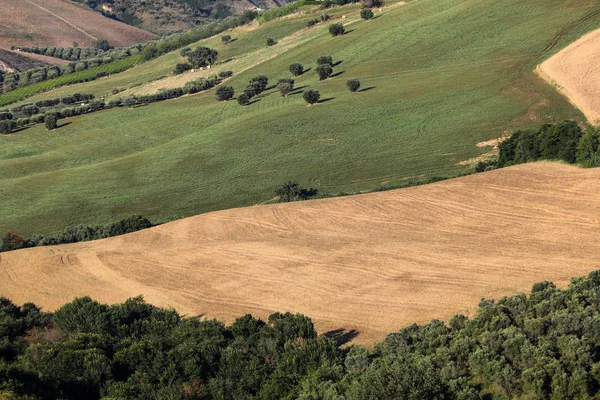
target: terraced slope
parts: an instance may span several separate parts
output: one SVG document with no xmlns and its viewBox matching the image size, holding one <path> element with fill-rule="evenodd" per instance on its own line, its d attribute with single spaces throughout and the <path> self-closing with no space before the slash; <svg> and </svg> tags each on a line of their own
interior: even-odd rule
<svg viewBox="0 0 600 400">
<path fill-rule="evenodd" d="M 227 210 L 196 216 L 124 236 L 99 241 L 2 253 L 0 264 L 0 293 L 18 302 L 32 301 L 51 310 L 78 296 L 89 295 L 102 302 L 114 303 L 142 293 L 153 304 L 173 307 L 183 313 L 229 321 L 248 312 L 263 317 L 276 310 L 301 312 L 314 318 L 320 332 L 336 329 L 357 330 L 357 342 L 369 344 L 383 338 L 385 334 L 413 322 L 424 323 L 433 318 L 447 319 L 456 313 L 473 314 L 481 297 L 493 298 L 528 290 L 535 281 L 550 280 L 564 286 L 571 276 L 583 275 L 599 267 L 600 244 L 594 240 L 600 221 L 600 169 L 581 169 L 560 164 L 540 163 L 528 164 L 419 187 L 347 197 Z"/>
<path fill-rule="evenodd" d="M 599 4 L 594 0 L 504 0 L 419 0 L 400 7 L 390 7 L 371 22 L 358 20 L 358 6 L 331 10 L 346 24 L 347 34 L 333 39 L 327 32 L 327 24 L 304 30 L 307 20 L 318 17 L 320 13 L 290 17 L 255 28 L 235 31 L 236 41 L 224 47 L 217 36 L 202 42 L 219 50 L 223 68 L 230 68 L 236 75 L 227 81 L 239 94 L 252 76 L 266 74 L 272 83 L 289 75 L 288 66 L 295 61 L 313 69 L 296 80 L 297 92 L 283 99 L 274 87 L 246 108 L 234 102 L 216 102 L 213 91 L 134 109 L 114 109 L 70 119 L 64 127 L 49 133 L 41 125 L 0 139 L 0 231 L 13 229 L 24 235 L 51 232 L 77 223 L 100 224 L 138 212 L 158 222 L 220 209 L 262 203 L 272 198 L 275 189 L 290 179 L 325 194 L 365 191 L 441 176 L 454 176 L 472 168 L 462 163 L 489 150 L 475 144 L 499 137 L 507 131 L 570 118 L 584 121 L 584 116 L 533 72 L 537 65 L 587 32 L 600 27 Z M 180 59 L 177 51 L 115 76 L 68 88 L 73 92 L 99 92 L 107 96 L 115 88 L 142 92 L 152 85 L 168 85 L 169 81 L 150 82 L 166 75 Z M 330 53 L 338 64 L 333 78 L 319 82 L 314 70 L 317 56 Z M 300 92 L 309 88 L 321 91 L 323 103 L 307 108 Z M 344 83 L 351 78 L 360 78 L 364 91 L 350 95 Z M 280 41 L 275 47 L 264 48 L 268 36 Z"/>
</svg>

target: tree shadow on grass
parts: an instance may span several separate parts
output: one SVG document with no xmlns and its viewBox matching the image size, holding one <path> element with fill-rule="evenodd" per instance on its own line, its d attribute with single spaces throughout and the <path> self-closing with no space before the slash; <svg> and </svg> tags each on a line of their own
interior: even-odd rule
<svg viewBox="0 0 600 400">
<path fill-rule="evenodd" d="M 343 63 L 343 60 L 340 60 L 336 62 L 331 66 L 334 67 L 335 67 Z"/>
<path fill-rule="evenodd" d="M 335 97 L 331 97 L 329 98 L 322 99 L 317 103 L 319 104 L 327 102 L 335 99 Z"/>
<path fill-rule="evenodd" d="M 262 100 L 260 99 L 256 99 L 251 101 L 245 106 L 248 106 L 256 103 Z"/>
<path fill-rule="evenodd" d="M 353 30 L 345 31 L 345 33 L 341 36 L 346 35 L 355 31 L 355 29 L 351 29 Z"/>
<path fill-rule="evenodd" d="M 330 76 L 330 78 L 333 78 L 341 75 L 346 71 L 341 71 L 336 73 L 335 73 Z"/>
<path fill-rule="evenodd" d="M 59 129 L 69 125 L 73 123 L 71 122 L 64 122 L 66 123 L 58 124 L 56 129 Z"/>
<path fill-rule="evenodd" d="M 377 88 L 374 86 L 369 86 L 371 87 L 367 87 L 360 90 L 357 92 L 364 92 Z"/>
<path fill-rule="evenodd" d="M 349 342 L 358 336 L 360 332 L 354 329 L 348 330 L 343 328 L 332 330 L 325 333 L 324 334 L 325 337 L 331 338 L 335 341 L 337 346 L 343 345 Z"/>
</svg>

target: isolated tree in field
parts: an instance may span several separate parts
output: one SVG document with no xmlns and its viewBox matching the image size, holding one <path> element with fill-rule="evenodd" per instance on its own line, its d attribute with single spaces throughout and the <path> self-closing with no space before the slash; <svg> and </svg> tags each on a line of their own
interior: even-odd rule
<svg viewBox="0 0 600 400">
<path fill-rule="evenodd" d="M 303 74 L 304 70 L 302 64 L 298 63 L 294 63 L 289 66 L 289 69 L 293 76 L 299 76 Z"/>
<path fill-rule="evenodd" d="M 332 56 L 328 55 L 324 55 L 326 56 L 320 56 L 317 60 L 317 66 L 320 65 L 326 64 L 333 65 L 333 61 Z"/>
<path fill-rule="evenodd" d="M 272 46 L 274 45 L 278 43 L 273 39 L 271 38 L 268 38 L 266 42 L 266 45 L 268 46 Z"/>
<path fill-rule="evenodd" d="M 346 85 L 350 91 L 351 92 L 357 92 L 360 87 L 360 81 L 357 79 L 351 79 L 346 82 Z"/>
<path fill-rule="evenodd" d="M 230 43 L 232 39 L 230 35 L 225 35 L 221 36 L 221 39 L 224 44 L 226 44 Z"/>
<path fill-rule="evenodd" d="M 237 97 L 237 101 L 241 106 L 245 106 L 249 104 L 250 100 L 250 99 L 246 93 L 242 93 Z"/>
<path fill-rule="evenodd" d="M 289 79 L 285 78 L 287 79 L 280 79 L 278 83 L 278 88 L 282 96 L 286 96 L 291 92 L 294 90 L 294 81 L 293 79 Z"/>
<path fill-rule="evenodd" d="M 373 18 L 374 16 L 374 15 L 373 11 L 369 8 L 363 8 L 360 13 L 361 18 L 364 20 L 369 20 Z"/>
<path fill-rule="evenodd" d="M 193 68 L 199 68 L 214 64 L 216 61 L 218 55 L 218 51 L 205 47 L 199 47 L 189 53 L 188 58 L 189 62 Z"/>
<path fill-rule="evenodd" d="M 50 115 L 48 115 L 45 119 L 45 125 L 47 130 L 52 130 L 57 128 L 58 126 L 58 120 L 56 116 L 57 115 L 52 114 Z"/>
<path fill-rule="evenodd" d="M 330 18 L 330 16 L 328 14 L 324 13 L 322 13 L 321 17 L 321 21 L 324 22 L 328 21 Z"/>
<path fill-rule="evenodd" d="M 222 86 L 218 88 L 217 87 L 216 94 L 217 100 L 222 101 L 224 101 L 229 100 L 233 98 L 235 93 L 233 87 L 229 86 Z"/>
<path fill-rule="evenodd" d="M 344 34 L 345 33 L 345 29 L 342 23 L 335 23 L 329 26 L 329 33 L 333 36 L 340 36 Z"/>
<path fill-rule="evenodd" d="M 299 187 L 297 183 L 288 182 L 280 188 L 275 191 L 276 195 L 279 196 L 279 202 L 286 202 L 299 201 L 306 200 L 308 197 L 305 190 Z"/>
<path fill-rule="evenodd" d="M 319 65 L 316 67 L 316 71 L 318 75 L 320 80 L 324 80 L 330 77 L 333 72 L 333 68 L 328 64 L 321 64 L 323 65 Z"/>
<path fill-rule="evenodd" d="M 311 105 L 319 102 L 320 96 L 319 92 L 315 90 L 310 89 L 306 91 L 305 91 L 303 95 L 304 100 Z"/>
</svg>

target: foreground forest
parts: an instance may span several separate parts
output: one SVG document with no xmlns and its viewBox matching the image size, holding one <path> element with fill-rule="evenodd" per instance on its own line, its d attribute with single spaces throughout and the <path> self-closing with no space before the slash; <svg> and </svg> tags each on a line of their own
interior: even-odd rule
<svg viewBox="0 0 600 400">
<path fill-rule="evenodd" d="M 372 349 L 355 346 L 341 348 L 352 336 L 340 331 L 318 336 L 310 319 L 300 314 L 274 313 L 266 322 L 246 314 L 227 327 L 220 322 L 180 316 L 176 311 L 157 308 L 136 297 L 112 306 L 100 304 L 89 298 L 79 298 L 52 313 L 45 313 L 30 302 L 20 307 L 3 297 L 0 302 L 0 397 L 12 399 L 99 399 L 276 399 L 500 399 L 509 398 L 542 399 L 592 398 L 600 386 L 600 271 L 592 271 L 588 277 L 573 278 L 568 288 L 562 291 L 549 282 L 535 283 L 529 296 L 522 294 L 504 298 L 498 301 L 482 300 L 475 318 L 457 315 L 446 324 L 436 320 L 422 326 L 412 325 L 390 334 Z"/>
</svg>

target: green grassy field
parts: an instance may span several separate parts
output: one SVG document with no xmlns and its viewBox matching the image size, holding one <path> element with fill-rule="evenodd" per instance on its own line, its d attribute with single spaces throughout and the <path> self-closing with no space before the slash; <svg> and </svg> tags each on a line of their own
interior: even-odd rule
<svg viewBox="0 0 600 400">
<path fill-rule="evenodd" d="M 352 22 L 354 17 L 346 18 L 348 34 L 332 39 L 325 24 L 286 39 L 314 15 L 273 21 L 255 30 L 240 32 L 237 40 L 224 48 L 215 37 L 204 42 L 219 47 L 222 59 L 258 54 L 267 37 L 275 37 L 286 50 L 236 75 L 227 82 L 240 92 L 250 77 L 264 73 L 273 82 L 288 75 L 288 64 L 298 61 L 313 69 L 295 80 L 297 87 L 319 89 L 324 102 L 308 108 L 299 93 L 283 98 L 272 88 L 246 108 L 234 102 L 216 103 L 213 91 L 132 109 L 113 109 L 66 120 L 67 125 L 48 133 L 41 125 L 0 138 L 0 230 L 14 229 L 23 234 L 43 233 L 80 223 L 104 223 L 136 212 L 159 222 L 217 209 L 255 204 L 271 199 L 275 188 L 289 180 L 318 189 L 323 194 L 364 191 L 437 176 L 452 176 L 471 168 L 458 163 L 489 150 L 476 147 L 476 143 L 501 136 L 506 131 L 569 118 L 583 120 L 583 116 L 532 72 L 537 64 L 588 31 L 600 27 L 599 6 L 594 0 L 508 0 L 497 2 L 482 0 L 422 0 L 390 8 L 374 20 Z M 166 75 L 179 59 L 175 52 L 107 79 L 58 90 L 86 92 L 91 87 L 106 94 L 111 87 L 130 87 Z M 333 78 L 319 82 L 313 68 L 317 56 L 330 53 L 338 64 Z M 365 91 L 350 95 L 344 84 L 350 78 L 359 78 Z"/>
</svg>

